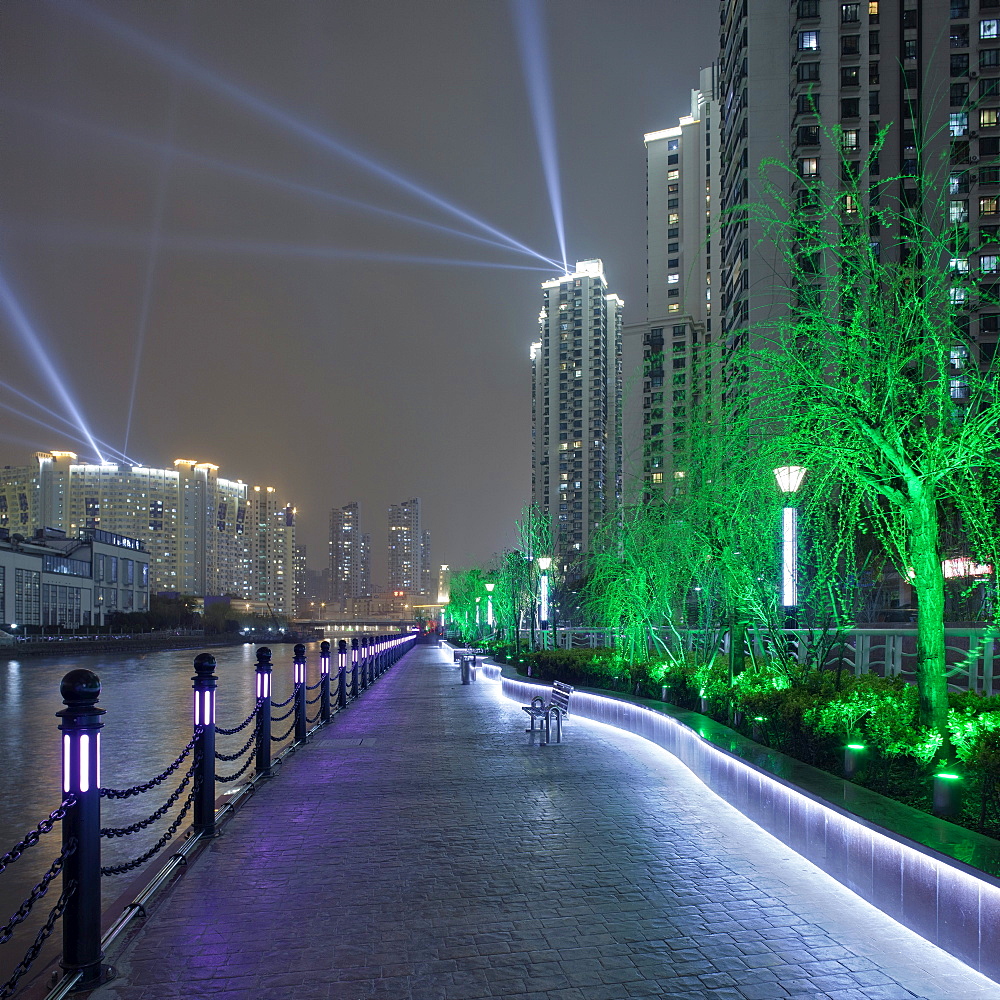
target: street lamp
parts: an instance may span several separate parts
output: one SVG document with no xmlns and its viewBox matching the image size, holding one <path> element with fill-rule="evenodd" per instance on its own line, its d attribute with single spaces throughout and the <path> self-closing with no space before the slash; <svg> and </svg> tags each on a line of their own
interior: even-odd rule
<svg viewBox="0 0 1000 1000">
<path fill-rule="evenodd" d="M 495 585 L 495 583 L 489 582 L 484 584 L 487 594 L 487 623 L 490 630 L 492 632 L 494 624 L 493 612 L 492 595 Z"/>
<path fill-rule="evenodd" d="M 782 512 L 782 603 L 788 615 L 792 615 L 799 602 L 798 583 L 798 510 L 789 504 L 801 485 L 807 470 L 798 466 L 786 466 L 773 469 L 779 490 L 786 496 L 786 503 Z"/>
<path fill-rule="evenodd" d="M 480 608 L 481 596 L 475 596 L 475 621 L 476 627 L 478 632 L 480 628 Z"/>
<path fill-rule="evenodd" d="M 537 562 L 540 570 L 539 585 L 539 619 L 542 642 L 542 648 L 545 649 L 545 632 L 548 626 L 549 612 L 549 581 L 547 572 L 553 560 L 549 557 L 538 557 Z"/>
</svg>

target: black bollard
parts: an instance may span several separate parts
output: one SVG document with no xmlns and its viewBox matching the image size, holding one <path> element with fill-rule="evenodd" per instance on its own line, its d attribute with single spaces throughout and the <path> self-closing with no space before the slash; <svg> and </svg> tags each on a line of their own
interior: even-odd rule
<svg viewBox="0 0 1000 1000">
<path fill-rule="evenodd" d="M 256 771 L 258 775 L 271 775 L 271 769 L 271 650 L 267 647 L 261 647 L 257 650 L 256 679 L 256 691 L 258 708 L 256 761 Z"/>
<path fill-rule="evenodd" d="M 195 728 L 202 727 L 202 732 L 197 738 L 194 750 L 196 763 L 193 827 L 195 831 L 207 837 L 215 837 L 215 705 L 217 678 L 214 672 L 217 665 L 215 656 L 208 653 L 201 653 L 194 659 L 193 696 L 193 722 Z"/>
<path fill-rule="evenodd" d="M 338 641 L 338 708 L 342 709 L 346 707 L 347 703 L 347 689 L 346 684 L 347 662 L 347 643 L 344 638 Z"/>
<path fill-rule="evenodd" d="M 306 709 L 306 660 L 304 644 L 299 643 L 294 645 L 293 672 L 293 678 L 295 697 L 295 727 L 294 738 L 297 743 L 306 739 L 307 714 Z"/>
<path fill-rule="evenodd" d="M 330 693 L 330 645 L 329 641 L 323 641 L 321 645 L 320 664 L 321 684 L 320 691 L 320 717 L 323 724 L 329 723 L 331 716 Z"/>
<path fill-rule="evenodd" d="M 62 680 L 60 690 L 66 708 L 56 714 L 62 721 L 63 795 L 74 799 L 62 822 L 63 850 L 73 850 L 65 859 L 62 875 L 63 887 L 75 886 L 63 913 L 63 946 L 61 967 L 69 973 L 80 972 L 77 989 L 92 989 L 112 976 L 114 971 L 102 966 L 101 933 L 100 737 L 102 709 L 97 707 L 101 684 L 98 675 L 83 668 L 70 671 Z"/>
<path fill-rule="evenodd" d="M 358 669 L 359 641 L 356 636 L 351 638 L 351 698 L 355 700 L 358 696 Z"/>
</svg>

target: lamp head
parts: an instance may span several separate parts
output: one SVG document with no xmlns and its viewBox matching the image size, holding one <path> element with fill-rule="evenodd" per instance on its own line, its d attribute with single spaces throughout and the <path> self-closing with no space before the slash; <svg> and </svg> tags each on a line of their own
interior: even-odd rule
<svg viewBox="0 0 1000 1000">
<path fill-rule="evenodd" d="M 539 566 L 539 569 L 544 572 L 550 568 L 552 561 L 551 557 L 538 557 L 537 561 Z"/>
</svg>

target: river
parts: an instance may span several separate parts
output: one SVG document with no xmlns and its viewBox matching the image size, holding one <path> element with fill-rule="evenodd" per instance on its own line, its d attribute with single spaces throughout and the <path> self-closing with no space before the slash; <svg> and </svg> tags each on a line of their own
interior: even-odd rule
<svg viewBox="0 0 1000 1000">
<path fill-rule="evenodd" d="M 112 656 L 83 655 L 0 659 L 3 688 L 0 703 L 0 855 L 6 852 L 59 804 L 61 783 L 60 736 L 56 713 L 64 707 L 58 688 L 63 675 L 76 668 L 89 668 L 101 678 L 102 689 L 98 705 L 106 710 L 102 735 L 102 786 L 120 789 L 144 782 L 162 772 L 192 738 L 192 662 L 199 651 L 190 649 Z M 255 708 L 255 645 L 207 648 L 218 660 L 217 724 L 232 729 Z M 60 850 L 59 826 L 0 875 L 0 925 L 5 924 Z M 156 789 L 127 800 L 102 800 L 102 826 L 124 826 L 146 817 L 165 803 L 187 765 Z M 0 983 L 20 959 L 58 895 L 58 879 L 11 941 L 0 949 Z M 163 832 L 173 812 L 149 830 L 131 836 L 102 841 L 102 864 L 120 864 L 143 853 Z M 292 645 L 274 645 L 272 699 L 278 703 L 292 694 Z M 129 875 L 102 879 L 105 903 L 116 898 L 128 883 Z M 251 732 L 249 728 L 234 737 L 218 737 L 218 751 L 232 753 L 242 747 Z M 307 645 L 309 685 L 319 679 L 319 645 Z M 240 764 L 219 761 L 218 770 L 232 774 Z M 287 730 L 291 719 L 274 725 L 275 733 Z M 317 714 L 318 704 L 308 709 L 309 717 Z M 48 947 L 38 963 L 53 951 Z"/>
</svg>

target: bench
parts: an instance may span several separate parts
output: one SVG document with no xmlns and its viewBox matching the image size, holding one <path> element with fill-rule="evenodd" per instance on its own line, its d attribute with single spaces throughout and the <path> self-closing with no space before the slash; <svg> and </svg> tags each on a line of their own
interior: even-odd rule
<svg viewBox="0 0 1000 1000">
<path fill-rule="evenodd" d="M 472 656 L 477 657 L 486 655 L 486 650 L 478 648 L 455 648 L 453 651 L 453 660 L 455 664 L 459 664 L 462 657 L 465 656 Z"/>
<path fill-rule="evenodd" d="M 547 744 L 550 739 L 550 720 L 554 715 L 556 722 L 556 742 L 561 742 L 562 717 L 568 716 L 569 698 L 573 691 L 573 687 L 558 681 L 554 681 L 552 689 L 548 697 L 548 701 L 540 695 L 533 698 L 529 706 L 522 706 L 522 710 L 528 714 L 531 721 L 530 728 L 524 731 L 534 733 L 536 720 L 540 725 L 540 730 L 543 736 L 542 743 Z"/>
</svg>

